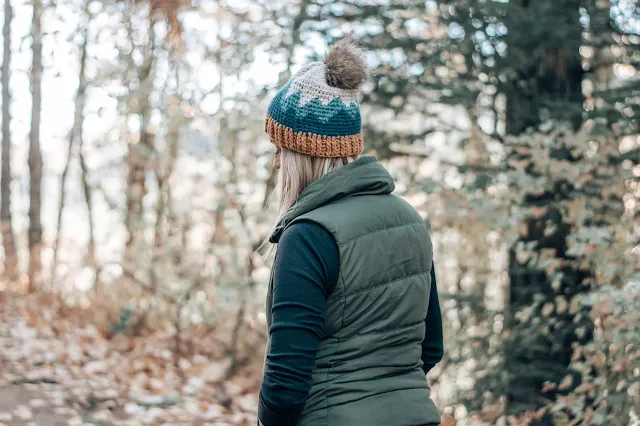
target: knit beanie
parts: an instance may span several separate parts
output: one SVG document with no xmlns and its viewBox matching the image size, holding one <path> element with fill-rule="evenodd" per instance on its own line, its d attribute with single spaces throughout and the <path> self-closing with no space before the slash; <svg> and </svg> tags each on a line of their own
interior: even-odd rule
<svg viewBox="0 0 640 426">
<path fill-rule="evenodd" d="M 367 76 L 366 66 L 362 52 L 355 44 L 343 38 L 333 46 L 323 61 L 314 62 L 305 66 L 291 78 L 270 103 L 266 120 L 265 129 L 274 144 L 296 152 L 313 156 L 329 158 L 353 156 L 361 153 L 363 149 L 361 118 L 358 97 L 361 87 Z"/>
</svg>

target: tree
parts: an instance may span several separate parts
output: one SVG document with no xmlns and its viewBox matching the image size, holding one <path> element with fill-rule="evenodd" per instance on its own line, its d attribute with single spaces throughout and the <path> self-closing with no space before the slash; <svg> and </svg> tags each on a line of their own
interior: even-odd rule
<svg viewBox="0 0 640 426">
<path fill-rule="evenodd" d="M 32 106 L 29 153 L 28 161 L 30 173 L 30 194 L 28 239 L 29 245 L 29 264 L 28 268 L 29 290 L 34 292 L 37 276 L 41 269 L 42 228 L 41 217 L 41 192 L 42 170 L 42 158 L 40 144 L 41 102 L 42 102 L 41 83 L 43 70 L 42 61 L 42 30 L 41 26 L 42 10 L 42 0 L 33 0 L 33 8 L 32 27 L 31 31 L 32 37 L 32 48 L 33 54 L 31 76 Z"/>
<path fill-rule="evenodd" d="M 94 256 L 94 231 L 91 207 L 91 193 L 90 189 L 86 183 L 86 164 L 82 153 L 83 137 L 83 123 L 85 115 L 85 111 L 86 95 L 88 83 L 86 73 L 88 44 L 90 23 L 91 18 L 88 9 L 89 2 L 86 2 L 83 14 L 83 26 L 80 31 L 82 35 L 83 39 L 80 49 L 80 56 L 78 76 L 78 87 L 76 93 L 74 105 L 74 117 L 73 124 L 68 137 L 68 148 L 65 166 L 61 177 L 60 188 L 60 197 L 53 251 L 53 257 L 51 273 L 51 278 L 55 283 L 56 275 L 56 269 L 58 262 L 58 257 L 62 232 L 62 221 L 65 204 L 67 182 L 72 158 L 75 151 L 78 151 L 78 155 L 80 159 L 81 165 L 84 194 L 88 209 L 88 215 L 90 227 L 90 241 L 88 251 L 88 257 L 93 260 Z"/>
<path fill-rule="evenodd" d="M 12 180 L 11 171 L 11 101 L 10 78 L 11 71 L 10 67 L 11 59 L 11 27 L 13 11 L 10 0 L 4 0 L 4 18 L 3 35 L 4 45 L 2 71 L 2 172 L 0 178 L 1 195 L 0 208 L 0 225 L 4 250 L 4 277 L 9 280 L 16 280 L 18 273 L 18 264 L 17 253 L 12 225 L 11 200 L 11 184 Z"/>
<path fill-rule="evenodd" d="M 561 121 L 567 120 L 577 129 L 582 124 L 583 98 L 581 85 L 584 73 L 580 53 L 583 28 L 579 19 L 581 0 L 544 1 L 516 0 L 509 2 L 506 11 L 508 28 L 512 29 L 505 38 L 507 42 L 507 54 L 498 66 L 504 76 L 505 84 L 499 89 L 507 96 L 506 119 L 506 134 L 517 135 L 531 128 L 536 128 L 543 120 L 551 118 Z"/>
<path fill-rule="evenodd" d="M 125 5 L 125 24 L 131 45 L 130 53 L 127 58 L 128 66 L 127 74 L 133 74 L 133 78 L 127 77 L 127 86 L 129 93 L 127 117 L 131 114 L 135 114 L 139 121 L 139 132 L 136 140 L 130 140 L 128 144 L 128 152 L 126 162 L 128 168 L 126 185 L 127 197 L 125 222 L 128 236 L 125 254 L 125 263 L 132 264 L 136 252 L 142 248 L 143 220 L 144 216 L 143 199 L 147 191 L 146 186 L 146 174 L 149 169 L 153 151 L 155 134 L 150 131 L 150 121 L 153 108 L 149 98 L 153 90 L 156 55 L 155 49 L 158 42 L 154 29 L 155 17 L 149 10 L 148 21 L 148 34 L 143 45 L 136 46 L 133 24 L 138 6 Z M 138 65 L 133 58 L 133 53 L 136 49 L 142 58 L 142 63 Z"/>
<path fill-rule="evenodd" d="M 156 24 L 166 25 L 167 30 L 166 39 L 168 48 L 180 49 L 182 27 L 178 15 L 180 11 L 190 7 L 190 2 L 184 1 L 147 0 L 125 5 L 124 24 L 129 38 L 130 48 L 125 56 L 127 68 L 126 82 L 128 94 L 127 117 L 132 116 L 136 117 L 139 123 L 139 130 L 136 139 L 128 142 L 126 190 L 127 195 L 125 221 L 128 236 L 125 253 L 125 263 L 132 264 L 137 251 L 144 247 L 143 229 L 145 225 L 143 200 L 148 191 L 146 178 L 152 167 L 156 134 L 151 123 L 152 116 L 157 107 L 151 98 L 155 88 L 158 57 L 163 37 L 156 33 Z M 140 39 L 138 32 L 142 30 L 147 33 L 141 38 L 143 42 L 135 41 Z M 135 59 L 136 52 L 141 61 L 137 63 Z M 136 24 L 142 24 L 142 28 L 136 28 Z"/>
<path fill-rule="evenodd" d="M 510 285 L 509 307 L 511 312 L 512 338 L 508 340 L 505 350 L 508 376 L 506 388 L 509 412 L 518 413 L 527 410 L 537 410 L 553 400 L 553 392 L 543 392 L 545 382 L 560 383 L 567 373 L 571 357 L 571 345 L 577 338 L 572 316 L 543 312 L 548 303 L 555 304 L 555 298 L 560 295 L 570 300 L 576 293 L 587 289 L 583 282 L 589 275 L 588 271 L 578 270 L 560 259 L 567 259 L 567 240 L 571 227 L 565 221 L 561 201 L 569 195 L 571 182 L 556 181 L 551 175 L 542 192 L 537 186 L 524 191 L 523 207 L 535 206 L 543 212 L 525 219 L 526 229 L 511 250 L 509 271 Z M 581 43 L 582 27 L 578 19 L 580 0 L 530 2 L 526 0 L 509 2 L 507 9 L 508 28 L 518 29 L 509 32 L 507 39 L 507 55 L 500 64 L 506 82 L 500 89 L 506 96 L 506 134 L 519 135 L 531 128 L 537 129 L 541 122 L 553 118 L 561 122 L 567 120 L 575 130 L 582 124 L 583 99 L 581 87 L 583 74 L 579 50 Z M 528 153 L 536 147 L 516 144 L 514 157 L 531 159 L 531 164 L 525 172 L 537 176 L 538 170 Z M 545 268 L 541 257 L 543 252 L 551 252 L 564 267 Z M 558 146 L 554 154 L 560 160 L 579 161 L 570 155 L 569 151 Z M 525 247 L 536 253 L 530 257 L 520 256 Z M 523 309 L 532 309 L 529 316 L 517 316 Z"/>
<path fill-rule="evenodd" d="M 589 315 L 589 307 L 579 302 L 597 286 L 608 282 L 602 276 L 603 267 L 583 244 L 607 245 L 602 235 L 610 235 L 624 214 L 624 184 L 611 177 L 619 175 L 616 132 L 604 136 L 596 120 L 587 118 L 583 83 L 589 78 L 580 53 L 585 40 L 603 40 L 611 48 L 611 28 L 607 4 L 597 1 L 510 1 L 507 8 L 508 26 L 519 30 L 509 32 L 507 55 L 499 62 L 502 83 L 498 88 L 506 97 L 505 127 L 508 138 L 508 165 L 512 188 L 521 193 L 520 202 L 512 208 L 520 220 L 519 237 L 510 249 L 509 276 L 509 334 L 505 348 L 508 413 L 535 411 L 548 406 L 577 388 L 582 378 L 580 371 L 570 368 L 579 348 L 589 343 L 593 337 L 594 324 Z M 605 128 L 619 127 L 624 114 L 610 114 L 601 110 L 588 115 L 604 116 Z M 532 421 L 533 425 L 550 425 L 554 421 L 550 411 Z M 626 99 L 618 98 L 621 111 L 632 107 Z M 597 85 L 606 92 L 606 82 L 596 75 Z M 572 419 L 580 417 L 580 413 L 571 412 L 566 415 Z M 611 104 L 600 102 L 606 112 Z M 611 193 L 603 189 L 612 184 Z M 590 405 L 593 397 L 583 402 Z"/>
</svg>

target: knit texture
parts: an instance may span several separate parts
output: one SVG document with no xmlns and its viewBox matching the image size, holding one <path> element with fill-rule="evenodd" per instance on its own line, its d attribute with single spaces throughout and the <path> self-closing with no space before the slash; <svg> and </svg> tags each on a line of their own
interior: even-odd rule
<svg viewBox="0 0 640 426">
<path fill-rule="evenodd" d="M 327 81 L 326 62 L 313 62 L 302 69 L 279 91 L 270 104 L 265 126 L 265 130 L 274 144 L 304 154 L 328 158 L 354 156 L 361 153 L 363 149 L 362 128 L 358 98 L 359 88 L 347 89 L 330 86 Z"/>
</svg>

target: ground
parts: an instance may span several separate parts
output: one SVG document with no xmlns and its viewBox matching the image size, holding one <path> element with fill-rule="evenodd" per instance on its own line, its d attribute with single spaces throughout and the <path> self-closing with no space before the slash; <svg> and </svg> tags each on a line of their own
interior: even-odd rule
<svg viewBox="0 0 640 426">
<path fill-rule="evenodd" d="M 143 337 L 120 335 L 104 336 L 100 329 L 89 322 L 78 324 L 77 318 L 65 319 L 59 305 L 43 302 L 42 298 L 0 294 L 0 426 L 111 425 L 256 425 L 256 372 L 242 372 L 228 379 L 230 359 L 213 357 L 194 351 L 177 357 L 171 345 L 174 340 L 170 334 L 161 332 Z"/>
</svg>

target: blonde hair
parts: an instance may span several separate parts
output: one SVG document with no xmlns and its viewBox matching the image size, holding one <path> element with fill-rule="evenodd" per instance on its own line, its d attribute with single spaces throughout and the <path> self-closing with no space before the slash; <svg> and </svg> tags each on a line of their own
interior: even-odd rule
<svg viewBox="0 0 640 426">
<path fill-rule="evenodd" d="M 355 156 L 332 158 L 326 158 L 307 155 L 296 152 L 282 147 L 280 150 L 280 167 L 277 179 L 277 183 L 271 197 L 272 203 L 277 205 L 278 214 L 275 222 L 272 228 L 272 232 L 283 217 L 296 202 L 302 192 L 308 185 L 332 171 L 356 160 L 359 156 Z M 264 256 L 267 258 L 273 256 L 275 244 L 269 244 L 268 238 L 263 243 L 261 247 L 269 246 Z"/>
</svg>

